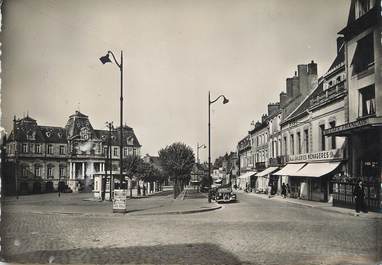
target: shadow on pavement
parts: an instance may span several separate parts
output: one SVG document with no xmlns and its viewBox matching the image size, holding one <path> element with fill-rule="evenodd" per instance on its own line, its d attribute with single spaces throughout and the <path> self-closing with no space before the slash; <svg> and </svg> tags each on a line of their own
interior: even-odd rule
<svg viewBox="0 0 382 265">
<path fill-rule="evenodd" d="M 141 246 L 114 248 L 80 248 L 64 250 L 56 250 L 38 251 L 16 254 L 12 256 L 3 256 L 5 262 L 26 263 L 46 263 L 77 264 L 83 263 L 92 264 L 142 264 L 231 264 L 229 265 L 242 264 L 237 257 L 214 244 L 202 243 L 194 244 L 179 244 L 169 245 Z"/>
<path fill-rule="evenodd" d="M 185 199 L 202 199 L 207 198 L 207 194 L 202 194 L 204 193 L 199 192 L 196 190 L 187 190 L 186 194 L 184 198 Z"/>
</svg>

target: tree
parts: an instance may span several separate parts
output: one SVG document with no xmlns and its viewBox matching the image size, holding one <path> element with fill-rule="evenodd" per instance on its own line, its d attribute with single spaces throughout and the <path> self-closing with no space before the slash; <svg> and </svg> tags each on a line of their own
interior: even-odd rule
<svg viewBox="0 0 382 265">
<path fill-rule="evenodd" d="M 127 177 L 132 181 L 134 177 L 138 175 L 142 162 L 143 164 L 143 160 L 139 157 L 135 155 L 128 155 L 123 161 L 123 171 L 126 172 Z M 132 198 L 132 186 L 134 185 L 130 185 L 130 198 Z"/>
<path fill-rule="evenodd" d="M 164 148 L 159 151 L 159 157 L 161 161 L 162 166 L 165 171 L 174 181 L 174 198 L 176 198 L 183 189 L 187 179 L 189 179 L 193 166 L 195 162 L 195 157 L 192 148 L 182 143 L 178 142 Z"/>
</svg>

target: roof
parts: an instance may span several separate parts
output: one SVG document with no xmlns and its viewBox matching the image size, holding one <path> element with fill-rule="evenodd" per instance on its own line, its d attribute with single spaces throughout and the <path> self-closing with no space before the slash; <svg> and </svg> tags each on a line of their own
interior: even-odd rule
<svg viewBox="0 0 382 265">
<path fill-rule="evenodd" d="M 311 106 L 311 99 L 315 98 L 316 97 L 325 90 L 323 85 L 326 78 L 322 77 L 321 77 L 317 86 L 313 89 L 293 112 L 288 116 L 285 119 L 282 123 L 284 124 L 289 121 L 293 119 L 298 117 L 303 114 L 308 114 L 309 107 Z M 340 66 L 344 63 L 345 59 L 345 48 L 343 44 L 337 54 L 337 55 L 326 74 L 327 75 L 331 74 L 333 70 Z"/>
<path fill-rule="evenodd" d="M 345 52 L 344 43 L 343 43 L 335 59 L 329 68 L 330 69 L 326 72 L 328 73 L 340 66 L 345 62 Z"/>
<path fill-rule="evenodd" d="M 67 143 L 70 139 L 80 138 L 80 133 L 85 127 L 90 134 L 90 138 L 100 140 L 105 143 L 107 143 L 109 134 L 109 130 L 94 130 L 91 125 L 87 116 L 77 111 L 72 115 L 71 115 L 65 127 L 49 126 L 42 126 L 37 124 L 36 120 L 28 116 L 15 121 L 17 136 L 12 130 L 7 140 L 8 142 L 13 141 L 30 141 L 44 143 Z M 123 146 L 128 146 L 141 147 L 141 146 L 132 128 L 126 125 L 123 128 Z M 118 127 L 117 129 L 112 131 L 112 145 L 120 145 L 120 132 Z"/>
</svg>

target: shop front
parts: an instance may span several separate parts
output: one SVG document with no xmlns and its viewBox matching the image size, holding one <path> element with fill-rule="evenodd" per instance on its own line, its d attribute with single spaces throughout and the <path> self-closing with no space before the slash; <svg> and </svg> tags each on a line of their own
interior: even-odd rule
<svg viewBox="0 0 382 265">
<path fill-rule="evenodd" d="M 251 187 L 251 177 L 252 177 L 257 173 L 253 171 L 249 171 L 245 173 L 241 175 L 240 174 L 239 180 L 237 185 L 240 190 L 244 190 L 249 191 L 249 190 Z"/>
<path fill-rule="evenodd" d="M 300 180 L 298 177 L 294 177 L 296 173 L 306 165 L 306 163 L 288 163 L 287 165 L 280 170 L 274 173 L 273 172 L 273 176 L 278 177 L 286 184 L 289 184 L 290 188 L 290 197 L 293 198 L 298 198 L 300 194 Z"/>
<path fill-rule="evenodd" d="M 280 182 L 290 185 L 290 197 L 323 202 L 331 201 L 333 190 L 331 181 L 335 175 L 343 173 L 343 167 L 340 166 L 343 160 L 343 149 L 335 149 L 331 150 L 289 156 L 287 165 L 279 171 L 273 174 L 280 177 Z"/>
<path fill-rule="evenodd" d="M 257 180 L 256 179 L 255 192 L 258 193 L 266 193 L 268 189 L 269 182 L 271 178 L 271 174 L 279 168 L 277 167 L 268 167 L 268 168 L 256 174 Z"/>
<path fill-rule="evenodd" d="M 374 118 L 372 117 L 352 122 L 326 130 L 324 135 L 333 136 L 346 136 L 349 148 L 348 153 L 347 173 L 339 176 L 333 180 L 334 197 L 333 198 L 333 205 L 338 206 L 351 208 L 355 208 L 355 202 L 353 196 L 353 190 L 356 184 L 357 180 L 362 180 L 365 194 L 365 202 L 369 210 L 374 211 L 380 211 L 382 208 L 382 189 L 381 185 L 382 179 L 382 118 Z"/>
</svg>

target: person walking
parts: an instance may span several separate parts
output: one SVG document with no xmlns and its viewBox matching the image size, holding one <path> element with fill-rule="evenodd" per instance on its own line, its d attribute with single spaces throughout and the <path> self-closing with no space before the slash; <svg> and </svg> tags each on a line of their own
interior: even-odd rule
<svg viewBox="0 0 382 265">
<path fill-rule="evenodd" d="M 357 217 L 361 211 L 366 213 L 366 206 L 364 200 L 365 195 L 362 183 L 362 180 L 358 180 L 353 192 L 353 194 L 356 204 L 355 210 L 356 212 Z"/>
<path fill-rule="evenodd" d="M 282 187 L 280 188 L 282 188 L 282 192 L 281 193 L 283 198 L 286 198 L 287 188 L 285 184 L 286 183 L 282 183 Z"/>
<path fill-rule="evenodd" d="M 290 197 L 291 190 L 290 189 L 289 183 L 286 184 L 287 196 Z"/>
</svg>

